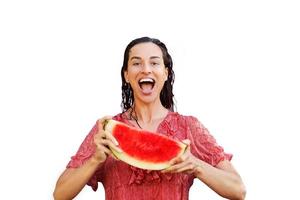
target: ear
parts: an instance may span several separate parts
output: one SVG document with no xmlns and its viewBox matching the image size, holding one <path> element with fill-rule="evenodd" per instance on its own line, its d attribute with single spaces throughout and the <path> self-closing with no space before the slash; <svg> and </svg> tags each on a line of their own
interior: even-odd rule
<svg viewBox="0 0 300 200">
<path fill-rule="evenodd" d="M 128 71 L 126 69 L 124 72 L 124 76 L 126 83 L 129 83 Z"/>
<path fill-rule="evenodd" d="M 165 74 L 164 72 L 165 76 L 165 81 L 169 80 L 168 79 L 168 73 L 169 71 L 167 67 L 165 67 Z"/>
</svg>

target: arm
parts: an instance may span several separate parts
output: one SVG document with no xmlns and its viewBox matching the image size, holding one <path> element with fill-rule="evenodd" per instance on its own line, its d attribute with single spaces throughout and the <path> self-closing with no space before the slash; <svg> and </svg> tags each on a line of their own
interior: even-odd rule
<svg viewBox="0 0 300 200">
<path fill-rule="evenodd" d="M 171 161 L 172 166 L 162 172 L 178 173 L 182 172 L 190 174 L 194 174 L 194 175 L 222 197 L 234 200 L 241 200 L 245 198 L 246 192 L 245 187 L 238 173 L 234 168 L 230 162 L 226 160 L 220 162 L 214 167 L 207 163 L 195 157 L 190 151 L 190 146 L 188 146 L 187 150 L 184 155 L 175 159 Z M 189 145 L 189 141 L 187 139 L 186 143 Z"/>
<path fill-rule="evenodd" d="M 102 125 L 104 121 L 110 117 L 105 117 L 97 121 L 97 129 L 89 134 L 78 151 L 80 155 L 86 148 L 92 154 L 86 161 L 80 160 L 84 163 L 77 168 L 69 168 L 65 170 L 59 178 L 56 185 L 53 195 L 55 200 L 66 200 L 73 199 L 82 189 L 88 182 L 97 170 L 98 168 L 102 166 L 106 159 L 108 155 L 113 155 L 109 148 L 112 148 L 121 153 L 121 150 L 117 147 L 117 143 L 115 139 L 111 134 L 104 131 Z"/>
<path fill-rule="evenodd" d="M 195 173 L 196 177 L 198 178 L 211 188 L 213 190 L 221 196 L 225 198 L 231 199 L 235 199 L 240 200 L 244 199 L 246 194 L 246 190 L 244 185 L 239 174 L 236 171 L 230 162 L 226 160 L 222 161 L 215 167 L 212 166 L 200 160 L 198 160 L 199 163 L 197 169 Z"/>
<path fill-rule="evenodd" d="M 65 170 L 59 178 L 56 185 L 55 190 L 53 194 L 55 200 L 66 200 L 73 199 L 83 188 L 98 168 L 100 163 L 96 159 L 92 157 L 84 164 L 81 167 L 77 168 L 69 168 Z"/>
</svg>

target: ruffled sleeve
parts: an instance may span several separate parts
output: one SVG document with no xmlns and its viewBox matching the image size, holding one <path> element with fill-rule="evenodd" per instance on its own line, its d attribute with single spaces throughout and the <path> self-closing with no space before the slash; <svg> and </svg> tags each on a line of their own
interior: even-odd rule
<svg viewBox="0 0 300 200">
<path fill-rule="evenodd" d="M 216 166 L 220 161 L 227 160 L 231 160 L 232 158 L 232 154 L 225 153 L 223 148 L 219 145 L 217 143 L 215 139 L 197 118 L 193 117 L 187 117 L 186 122 L 188 126 L 190 129 L 187 136 L 191 141 L 191 152 L 197 157 L 213 166 Z"/>
<path fill-rule="evenodd" d="M 95 151 L 95 147 L 93 142 L 94 138 L 94 135 L 97 133 L 98 129 L 96 124 L 95 124 L 80 146 L 77 152 L 74 156 L 72 156 L 67 166 L 67 168 L 77 168 L 81 166 L 93 155 Z M 101 171 L 98 169 L 91 178 L 88 182 L 87 184 L 92 187 L 93 190 L 96 191 L 98 187 L 98 181 L 102 180 L 101 179 Z"/>
</svg>

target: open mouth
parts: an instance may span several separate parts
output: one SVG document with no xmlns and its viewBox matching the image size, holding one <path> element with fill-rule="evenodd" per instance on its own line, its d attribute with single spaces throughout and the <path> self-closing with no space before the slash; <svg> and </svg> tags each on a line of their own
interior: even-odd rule
<svg viewBox="0 0 300 200">
<path fill-rule="evenodd" d="M 151 78 L 142 78 L 144 79 L 140 79 L 138 83 L 139 83 L 139 85 L 143 92 L 147 93 L 152 91 L 153 88 L 155 84 L 155 80 Z"/>
</svg>

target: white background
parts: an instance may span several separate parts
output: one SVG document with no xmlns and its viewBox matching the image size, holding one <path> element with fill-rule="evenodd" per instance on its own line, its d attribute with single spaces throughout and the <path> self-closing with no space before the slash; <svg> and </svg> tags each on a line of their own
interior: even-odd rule
<svg viewBox="0 0 300 200">
<path fill-rule="evenodd" d="M 174 88 L 177 104 L 177 111 L 183 114 L 196 116 L 210 131 L 226 151 L 234 154 L 233 163 L 241 174 L 248 190 L 247 199 L 297 199 L 299 183 L 299 142 L 298 142 L 300 111 L 299 78 L 300 56 L 300 7 L 293 1 L 210 1 L 206 2 L 188 1 L 145 1 L 108 1 L 104 3 L 97 1 L 7 1 L 0 2 L 0 143 L 1 161 L 0 182 L 1 186 L 0 199 L 51 199 L 56 180 L 97 119 L 105 115 L 113 115 L 120 112 L 121 92 L 120 71 L 125 47 L 132 39 L 142 36 L 156 37 L 163 41 L 168 47 L 173 58 L 176 77 Z M 190 193 L 190 199 L 221 199 L 199 181 L 195 181 Z M 103 199 L 104 195 L 102 187 L 95 193 L 87 186 L 76 199 Z"/>
</svg>

